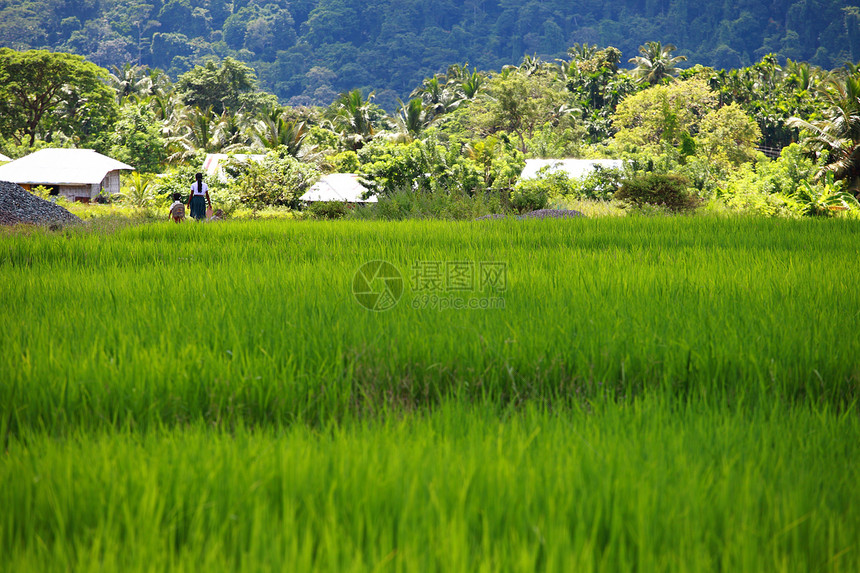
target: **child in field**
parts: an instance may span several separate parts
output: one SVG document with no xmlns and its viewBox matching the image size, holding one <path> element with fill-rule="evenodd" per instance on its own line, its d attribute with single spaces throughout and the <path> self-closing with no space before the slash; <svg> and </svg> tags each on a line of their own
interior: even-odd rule
<svg viewBox="0 0 860 573">
<path fill-rule="evenodd" d="M 174 202 L 171 206 L 169 212 L 174 222 L 179 223 L 183 221 L 185 217 L 185 207 L 181 200 L 181 193 L 174 193 L 173 196 Z"/>
</svg>

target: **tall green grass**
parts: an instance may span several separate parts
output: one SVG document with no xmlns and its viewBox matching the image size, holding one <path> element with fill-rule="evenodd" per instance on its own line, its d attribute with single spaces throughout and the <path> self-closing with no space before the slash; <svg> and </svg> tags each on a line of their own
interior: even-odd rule
<svg viewBox="0 0 860 573">
<path fill-rule="evenodd" d="M 0 240 L 0 317 L 0 414 L 9 428 L 63 429 L 184 424 L 193 421 L 258 424 L 312 422 L 394 406 L 410 408 L 437 403 L 444 398 L 511 403 L 534 399 L 561 406 L 609 392 L 619 397 L 664 391 L 675 397 L 698 396 L 723 402 L 778 400 L 852 404 L 860 381 L 858 226 L 852 222 L 734 220 L 698 218 L 571 221 L 489 221 L 478 223 L 249 222 L 214 225 L 154 225 L 125 228 L 110 234 L 75 231 L 6 236 Z M 384 258 L 400 268 L 407 283 L 415 260 L 501 261 L 508 265 L 504 310 L 414 310 L 409 287 L 397 307 L 381 314 L 364 310 L 351 296 L 352 277 L 362 262 Z"/>
<path fill-rule="evenodd" d="M 282 431 L 237 429 L 231 436 L 196 425 L 184 431 L 99 433 L 56 441 L 41 435 L 13 445 L 0 465 L 0 571 L 241 571 L 722 571 L 753 572 L 856 571 L 860 567 L 857 457 L 860 453 L 860 424 L 856 414 L 837 416 L 823 410 L 777 406 L 748 413 L 728 408 L 667 407 L 664 402 L 643 398 L 628 406 L 606 401 L 591 410 L 555 415 L 527 406 L 518 413 L 503 417 L 493 408 L 450 405 L 405 419 L 330 425 L 315 431 L 299 424 Z"/>
<path fill-rule="evenodd" d="M 0 244 L 0 571 L 778 571 L 860 571 L 858 475 L 860 351 L 860 232 L 855 221 L 785 221 L 683 217 L 455 223 L 299 222 L 259 221 L 3 232 Z M 410 281 L 414 261 L 493 261 L 507 263 L 506 291 L 467 294 L 503 298 L 503 308 L 468 310 L 414 308 L 411 285 L 393 310 L 372 313 L 358 305 L 350 291 L 354 275 L 363 262 L 389 260 Z"/>
</svg>

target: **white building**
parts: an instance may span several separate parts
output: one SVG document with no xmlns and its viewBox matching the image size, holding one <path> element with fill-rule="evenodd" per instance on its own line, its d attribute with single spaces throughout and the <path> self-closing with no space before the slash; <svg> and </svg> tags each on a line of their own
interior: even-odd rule
<svg viewBox="0 0 860 573">
<path fill-rule="evenodd" d="M 300 200 L 310 202 L 337 201 L 351 203 L 376 203 L 378 199 L 374 196 L 362 200 L 362 195 L 368 191 L 359 181 L 357 174 L 345 173 L 336 173 L 324 176 L 303 195 Z"/>
<path fill-rule="evenodd" d="M 202 172 L 209 181 L 218 180 L 222 182 L 227 182 L 228 178 L 224 172 L 224 168 L 231 160 L 246 163 L 251 162 L 262 163 L 267 156 L 263 154 L 234 154 L 212 153 L 206 155 L 202 168 Z"/>
<path fill-rule="evenodd" d="M 102 191 L 112 194 L 120 193 L 119 171 L 124 170 L 135 170 L 131 166 L 88 149 L 49 148 L 40 150 L 4 165 L 0 166 L 0 180 L 15 183 L 28 190 L 38 186 L 43 186 L 51 189 L 52 194 L 61 195 L 72 201 L 88 202 L 96 197 Z"/>
<path fill-rule="evenodd" d="M 579 179 L 589 174 L 597 166 L 608 168 L 621 169 L 624 164 L 623 160 L 601 159 L 527 159 L 526 164 L 520 176 L 521 180 L 536 179 L 541 169 L 546 168 L 546 173 L 551 173 L 561 171 L 565 172 L 569 178 L 574 178 Z"/>
</svg>

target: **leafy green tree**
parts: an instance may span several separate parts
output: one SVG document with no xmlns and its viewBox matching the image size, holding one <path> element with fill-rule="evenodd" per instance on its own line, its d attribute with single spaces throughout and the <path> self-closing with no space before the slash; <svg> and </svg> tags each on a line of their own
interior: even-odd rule
<svg viewBox="0 0 860 573">
<path fill-rule="evenodd" d="M 757 124 L 735 103 L 710 111 L 702 118 L 699 127 L 699 132 L 695 139 L 696 147 L 704 156 L 708 164 L 715 163 L 737 166 L 742 163 L 753 159 L 757 144 L 761 138 L 761 133 Z"/>
<path fill-rule="evenodd" d="M 637 65 L 632 73 L 638 82 L 653 85 L 678 75 L 679 71 L 677 64 L 686 60 L 686 56 L 671 56 L 672 52 L 676 51 L 676 47 L 671 44 L 663 45 L 659 42 L 651 41 L 639 47 L 640 56 L 631 58 L 628 62 Z"/>
<path fill-rule="evenodd" d="M 636 146 L 649 153 L 659 153 L 664 143 L 671 146 L 679 146 L 682 142 L 684 133 L 692 136 L 698 132 L 700 120 L 716 105 L 716 97 L 704 80 L 696 78 L 667 85 L 659 85 L 629 96 L 621 102 L 612 118 L 613 126 L 618 130 L 614 138 L 616 146 Z"/>
<path fill-rule="evenodd" d="M 810 151 L 822 154 L 825 165 L 818 177 L 831 172 L 837 181 L 844 180 L 847 185 L 847 189 L 855 193 L 860 193 L 860 74 L 852 77 L 830 79 L 819 92 L 823 97 L 827 106 L 822 113 L 823 119 L 804 120 L 793 116 L 789 121 L 789 125 L 802 130 L 802 142 Z"/>
<path fill-rule="evenodd" d="M 36 50 L 20 52 L 0 47 L 0 78 L 5 78 L 0 84 L 0 130 L 20 146 L 27 137 L 29 146 L 33 147 L 38 137 L 50 142 L 56 133 L 61 133 L 83 144 L 90 143 L 111 128 L 118 111 L 114 91 L 105 84 L 107 72 L 79 56 Z"/>
<path fill-rule="evenodd" d="M 700 78 L 707 76 L 709 84 L 719 95 L 720 104 L 737 102 L 758 124 L 763 136 L 762 145 L 779 149 L 797 140 L 797 129 L 789 125 L 789 117 L 815 117 L 823 106 L 816 94 L 823 83 L 826 74 L 820 69 L 805 63 L 789 60 L 781 67 L 775 54 L 767 54 L 760 61 L 749 67 L 727 71 L 716 71 L 699 67 Z M 695 68 L 689 71 L 694 73 Z"/>
<path fill-rule="evenodd" d="M 638 91 L 640 87 L 633 78 L 619 70 L 618 64 L 621 60 L 621 51 L 611 46 L 598 50 L 596 45 L 576 44 L 568 51 L 571 58 L 568 62 L 561 61 L 559 65 L 559 76 L 566 84 L 567 89 L 572 93 L 581 112 L 580 117 L 591 141 L 595 143 L 611 136 L 611 117 L 620 101 L 626 96 Z"/>
<path fill-rule="evenodd" d="M 294 209 L 300 207 L 299 198 L 320 178 L 320 172 L 315 165 L 299 161 L 286 149 L 281 147 L 270 151 L 262 163 L 254 162 L 245 162 L 236 177 L 229 185 L 230 191 L 239 195 L 241 202 L 256 208 L 267 206 L 284 206 Z"/>
<path fill-rule="evenodd" d="M 214 114 L 221 115 L 226 109 L 235 112 L 245 107 L 253 111 L 263 105 L 273 103 L 270 98 L 263 98 L 263 101 L 258 101 L 258 85 L 256 75 L 252 68 L 241 62 L 228 57 L 218 65 L 212 60 L 181 75 L 175 87 L 186 105 L 203 109 L 211 107 Z"/>
<path fill-rule="evenodd" d="M 109 137 L 110 155 L 115 158 L 131 165 L 139 172 L 158 172 L 166 157 L 166 142 L 161 135 L 160 129 L 154 113 L 146 104 L 130 103 L 121 108 L 113 133 Z"/>
<path fill-rule="evenodd" d="M 499 75 L 491 81 L 488 90 L 491 97 L 487 116 L 485 116 L 486 127 L 491 132 L 502 130 L 515 134 L 519 139 L 521 152 L 527 153 L 526 137 L 531 138 L 537 128 L 548 122 L 558 122 L 560 118 L 572 112 L 573 108 L 567 105 L 568 99 L 563 86 L 554 81 L 548 76 L 535 73 L 528 75 L 518 72 Z"/>
</svg>

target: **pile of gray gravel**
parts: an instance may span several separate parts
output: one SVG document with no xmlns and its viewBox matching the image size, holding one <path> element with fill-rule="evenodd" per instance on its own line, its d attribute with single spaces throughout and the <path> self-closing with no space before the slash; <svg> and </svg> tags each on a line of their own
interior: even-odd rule
<svg viewBox="0 0 860 573">
<path fill-rule="evenodd" d="M 552 209 L 541 209 L 526 213 L 518 217 L 518 219 L 533 218 L 545 219 L 548 218 L 567 218 L 586 217 L 583 213 L 574 210 Z M 476 218 L 476 220 L 491 220 L 504 218 L 507 216 L 500 214 L 491 214 Z"/>
<path fill-rule="evenodd" d="M 540 209 L 522 215 L 521 218 L 538 218 L 542 219 L 547 218 L 567 218 L 584 217 L 585 215 L 579 211 L 559 209 Z"/>
<path fill-rule="evenodd" d="M 0 225 L 10 225 L 19 223 L 30 224 L 64 224 L 80 222 L 79 218 L 62 207 L 33 195 L 14 183 L 0 181 Z"/>
</svg>

